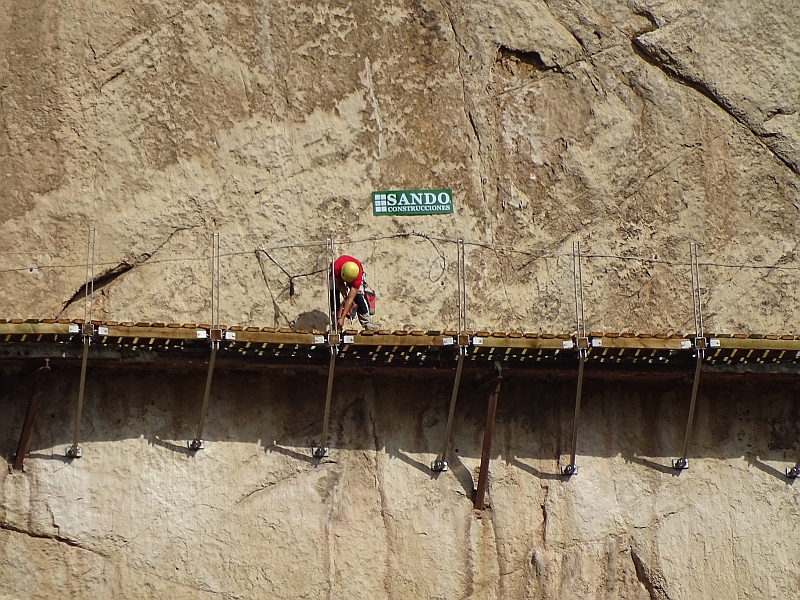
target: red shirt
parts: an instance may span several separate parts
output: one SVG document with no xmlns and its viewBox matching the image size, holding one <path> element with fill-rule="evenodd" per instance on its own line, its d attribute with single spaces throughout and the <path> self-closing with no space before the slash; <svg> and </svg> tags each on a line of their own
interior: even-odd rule
<svg viewBox="0 0 800 600">
<path fill-rule="evenodd" d="M 360 288 L 363 282 L 363 268 L 360 262 L 353 257 L 346 255 L 342 255 L 334 261 L 334 274 L 335 278 L 342 281 L 341 272 L 343 265 L 347 262 L 354 262 L 358 267 L 358 274 L 352 283 L 346 284 L 355 288 Z"/>
</svg>

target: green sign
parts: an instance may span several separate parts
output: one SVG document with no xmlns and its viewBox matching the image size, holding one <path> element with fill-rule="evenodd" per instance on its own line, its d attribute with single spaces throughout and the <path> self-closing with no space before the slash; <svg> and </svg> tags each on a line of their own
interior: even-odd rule
<svg viewBox="0 0 800 600">
<path fill-rule="evenodd" d="M 373 216 L 381 216 L 441 214 L 453 213 L 452 189 L 441 189 L 439 190 L 412 190 L 378 191 L 372 192 Z"/>
</svg>

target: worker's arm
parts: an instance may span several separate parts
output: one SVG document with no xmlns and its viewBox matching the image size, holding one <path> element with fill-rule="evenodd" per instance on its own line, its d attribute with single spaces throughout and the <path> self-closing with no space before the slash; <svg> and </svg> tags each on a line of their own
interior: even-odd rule
<svg viewBox="0 0 800 600">
<path fill-rule="evenodd" d="M 337 316 L 337 325 L 340 330 L 343 327 L 345 318 L 349 314 L 351 310 L 358 292 L 358 288 L 352 286 L 347 294 L 343 307 L 342 305 Z"/>
</svg>

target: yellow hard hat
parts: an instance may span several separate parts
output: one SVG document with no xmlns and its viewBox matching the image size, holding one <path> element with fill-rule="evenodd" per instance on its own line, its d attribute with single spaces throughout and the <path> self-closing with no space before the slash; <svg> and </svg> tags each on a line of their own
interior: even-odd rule
<svg viewBox="0 0 800 600">
<path fill-rule="evenodd" d="M 360 271 L 359 267 L 356 263 L 352 261 L 348 261 L 342 266 L 341 271 L 341 276 L 343 280 L 347 283 L 352 283 L 358 276 Z"/>
</svg>

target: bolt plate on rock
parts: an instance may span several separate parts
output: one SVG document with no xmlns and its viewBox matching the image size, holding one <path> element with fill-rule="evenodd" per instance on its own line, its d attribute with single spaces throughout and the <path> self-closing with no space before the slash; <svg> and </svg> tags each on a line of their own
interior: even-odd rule
<svg viewBox="0 0 800 600">
<path fill-rule="evenodd" d="M 329 456 L 329 447 L 322 447 L 312 446 L 312 457 L 319 459 L 324 458 Z"/>
</svg>

